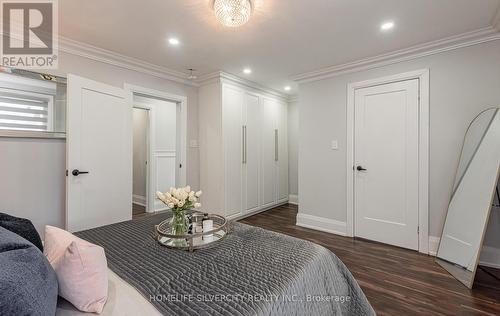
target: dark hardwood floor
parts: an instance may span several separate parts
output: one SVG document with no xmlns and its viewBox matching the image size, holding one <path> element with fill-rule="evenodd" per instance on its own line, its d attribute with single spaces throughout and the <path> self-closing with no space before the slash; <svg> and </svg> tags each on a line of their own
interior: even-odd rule
<svg viewBox="0 0 500 316">
<path fill-rule="evenodd" d="M 488 269 L 489 274 L 478 268 L 474 290 L 469 290 L 456 280 L 443 269 L 435 263 L 433 257 L 420 254 L 416 252 L 378 243 L 334 235 L 300 227 L 295 225 L 296 221 L 297 207 L 292 205 L 286 205 L 244 219 L 240 222 L 312 241 L 331 250 L 345 263 L 360 285 L 378 315 L 500 315 L 500 282 L 489 273 L 500 276 L 499 270 Z"/>
<path fill-rule="evenodd" d="M 133 203 L 132 205 L 132 209 L 133 219 L 138 218 L 146 215 L 145 208 L 144 206 Z"/>
</svg>

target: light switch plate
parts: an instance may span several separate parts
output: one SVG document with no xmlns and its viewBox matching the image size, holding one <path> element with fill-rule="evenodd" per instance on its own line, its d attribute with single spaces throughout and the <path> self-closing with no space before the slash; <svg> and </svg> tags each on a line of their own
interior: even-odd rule
<svg viewBox="0 0 500 316">
<path fill-rule="evenodd" d="M 334 150 L 338 150 L 338 142 L 337 140 L 333 140 L 331 143 L 331 149 Z"/>
</svg>

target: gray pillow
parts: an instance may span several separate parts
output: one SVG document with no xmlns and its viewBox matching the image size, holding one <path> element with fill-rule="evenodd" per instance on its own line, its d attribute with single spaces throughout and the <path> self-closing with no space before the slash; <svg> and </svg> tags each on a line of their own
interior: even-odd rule
<svg viewBox="0 0 500 316">
<path fill-rule="evenodd" d="M 43 247 L 41 239 L 39 235 L 31 221 L 27 219 L 17 217 L 4 213 L 0 213 L 0 226 L 17 234 L 34 244 L 38 249 L 43 252 Z"/>
<path fill-rule="evenodd" d="M 46 258 L 34 245 L 18 235 L 0 226 L 0 315 L 55 315 L 57 302 L 58 288 L 57 278 L 55 272 Z"/>
</svg>

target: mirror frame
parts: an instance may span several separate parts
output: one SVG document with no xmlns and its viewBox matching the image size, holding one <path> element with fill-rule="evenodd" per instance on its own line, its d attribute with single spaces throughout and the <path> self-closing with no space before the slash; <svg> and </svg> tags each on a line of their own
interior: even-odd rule
<svg viewBox="0 0 500 316">
<path fill-rule="evenodd" d="M 473 271 L 470 271 L 462 267 L 439 258 L 438 255 L 447 218 L 449 211 L 449 207 L 459 185 L 460 187 L 461 179 L 455 188 L 458 174 L 458 166 L 457 166 L 452 186 L 452 192 L 443 224 L 441 232 L 441 238 L 436 253 L 435 262 L 445 269 L 449 273 L 468 288 L 472 289 L 479 264 L 480 256 L 489 221 L 489 218 L 491 214 L 492 206 L 495 195 L 493 194 L 487 210 L 487 219 L 482 230 L 482 234 L 477 252 Z M 491 107 L 482 111 L 472 119 L 467 128 L 462 142 L 462 146 L 458 163 L 460 164 L 460 160 L 462 159 L 465 142 L 469 130 L 476 119 L 486 112 L 491 110 L 495 110 L 492 120 L 500 113 L 500 107 Z M 497 169 L 496 183 L 497 187 L 500 176 L 500 165 Z M 467 163 L 466 171 L 468 169 L 472 159 Z M 481 144 L 486 134 L 486 132 L 481 138 L 480 145 Z M 480 146 L 474 151 L 473 158 Z M 489 125 L 487 130 L 489 129 Z"/>
</svg>

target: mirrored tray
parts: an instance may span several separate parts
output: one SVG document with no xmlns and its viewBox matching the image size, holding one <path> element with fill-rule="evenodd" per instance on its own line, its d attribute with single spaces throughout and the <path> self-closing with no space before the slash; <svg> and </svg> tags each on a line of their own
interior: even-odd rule
<svg viewBox="0 0 500 316">
<path fill-rule="evenodd" d="M 195 212 L 195 213 L 190 214 L 193 226 L 202 225 L 203 220 L 213 220 L 213 229 L 209 231 L 196 233 L 194 232 L 183 235 L 171 235 L 171 223 L 172 217 L 170 217 L 155 226 L 154 238 L 163 246 L 176 249 L 187 250 L 191 252 L 197 249 L 209 248 L 215 245 L 225 238 L 229 231 L 228 221 L 223 217 L 219 215 Z"/>
</svg>

